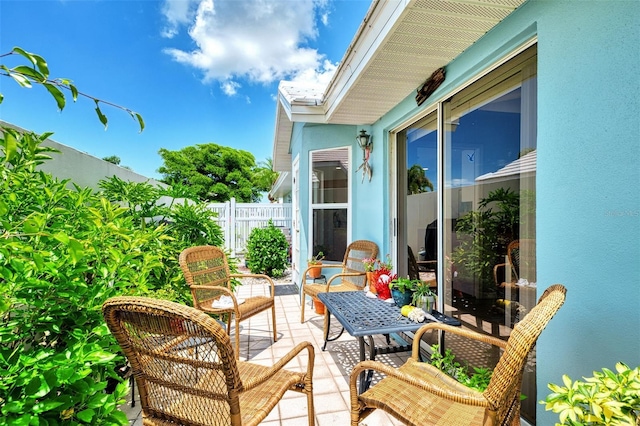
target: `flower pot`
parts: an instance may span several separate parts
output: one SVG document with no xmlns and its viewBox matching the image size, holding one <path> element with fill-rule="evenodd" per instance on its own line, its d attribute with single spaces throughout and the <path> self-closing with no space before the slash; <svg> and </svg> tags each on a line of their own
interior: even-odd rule
<svg viewBox="0 0 640 426">
<path fill-rule="evenodd" d="M 376 286 L 374 282 L 374 272 L 366 272 L 367 281 L 369 288 L 369 292 L 370 290 L 373 294 L 377 294 L 377 291 Z"/>
<path fill-rule="evenodd" d="M 318 299 L 314 297 L 313 299 L 314 305 L 314 309 L 317 314 L 323 315 L 325 312 L 325 305 Z"/>
<path fill-rule="evenodd" d="M 318 264 L 319 265 L 309 265 L 310 269 L 308 271 L 308 276 L 313 279 L 319 278 L 321 274 L 322 269 L 322 265 Z"/>
<path fill-rule="evenodd" d="M 420 296 L 416 301 L 416 307 L 421 308 L 424 312 L 431 313 L 432 310 L 435 309 L 435 297 L 433 296 Z"/>
<path fill-rule="evenodd" d="M 391 297 L 392 295 L 394 301 L 398 307 L 400 307 L 411 304 L 413 295 L 413 292 L 409 291 L 401 292 L 402 291 L 396 289 L 392 289 L 391 292 Z"/>
</svg>

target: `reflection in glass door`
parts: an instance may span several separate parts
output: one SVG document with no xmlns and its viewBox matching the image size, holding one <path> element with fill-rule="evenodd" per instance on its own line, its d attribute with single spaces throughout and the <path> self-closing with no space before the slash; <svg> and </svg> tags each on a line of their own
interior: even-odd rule
<svg viewBox="0 0 640 426">
<path fill-rule="evenodd" d="M 507 340 L 513 327 L 536 303 L 535 183 L 536 167 L 537 110 L 536 49 L 535 44 L 438 105 L 438 109 L 397 134 L 398 206 L 398 272 L 404 276 L 412 268 L 403 269 L 403 253 L 413 252 L 422 279 L 438 278 L 438 307 L 446 314 L 460 319 L 463 327 Z M 460 340 L 447 338 L 447 348 L 451 349 L 459 362 L 478 367 L 493 368 L 501 353 L 483 346 L 465 345 Z M 534 423 L 536 407 L 535 359 L 531 359 L 525 371 L 522 392 L 527 398 L 522 401 L 521 416 Z"/>
<path fill-rule="evenodd" d="M 512 328 L 536 303 L 535 242 L 536 102 L 535 52 L 533 47 L 443 103 L 444 119 L 444 138 L 443 249 L 446 266 L 443 280 L 445 305 L 449 307 L 448 313 L 459 318 L 465 327 L 506 339 Z M 535 367 L 533 363 L 523 383 L 523 392 L 527 397 L 522 403 L 522 415 L 532 421 L 535 417 Z M 485 355 L 489 363 L 497 360 L 498 352 Z"/>
</svg>

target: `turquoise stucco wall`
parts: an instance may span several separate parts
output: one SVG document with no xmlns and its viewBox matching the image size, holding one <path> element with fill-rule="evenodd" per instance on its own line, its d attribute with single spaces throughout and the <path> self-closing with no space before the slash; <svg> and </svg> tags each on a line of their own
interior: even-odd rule
<svg viewBox="0 0 640 426">
<path fill-rule="evenodd" d="M 640 165 L 640 5 L 639 1 L 529 1 L 448 66 L 446 81 L 422 108 L 448 95 L 457 87 L 533 36 L 538 37 L 538 148 L 537 185 L 538 292 L 558 281 L 568 288 L 566 303 L 541 337 L 537 346 L 538 378 L 538 401 L 549 393 L 546 383 L 560 383 L 563 373 L 578 379 L 604 367 L 613 368 L 617 361 L 640 366 Z M 380 142 L 386 133 L 419 112 L 412 94 L 372 127 L 373 136 Z M 537 409 L 537 425 L 548 425 L 558 420 L 541 405 Z M 386 200 L 383 209 L 388 210 L 390 204 Z M 391 232 L 387 226 L 383 234 Z"/>
<path fill-rule="evenodd" d="M 363 239 L 371 240 L 380 245 L 382 239 L 383 219 L 385 212 L 382 208 L 382 173 L 378 170 L 378 165 L 374 165 L 373 179 L 370 183 L 367 177 L 362 183 L 362 174 L 355 171 L 362 162 L 362 150 L 357 146 L 356 139 L 359 130 L 364 129 L 371 133 L 370 127 L 364 126 L 359 127 L 346 125 L 330 125 L 295 123 L 292 135 L 292 153 L 300 155 L 300 205 L 302 220 L 300 234 L 301 268 L 310 256 L 309 249 L 310 242 L 309 205 L 310 201 L 309 180 L 309 152 L 315 150 L 342 147 L 347 146 L 351 148 L 351 205 L 358 207 L 351 209 L 350 225 L 348 231 L 348 241 Z M 373 159 L 378 155 L 377 163 L 382 164 L 383 160 L 383 150 L 374 145 Z"/>
<path fill-rule="evenodd" d="M 640 366 L 640 165 L 640 1 L 544 1 L 530 0 L 470 48 L 448 65 L 446 81 L 421 108 L 416 107 L 413 93 L 372 126 L 301 126 L 294 152 L 301 152 L 301 180 L 307 185 L 309 149 L 349 144 L 352 148 L 353 170 L 361 163 L 361 152 L 354 143 L 357 131 L 363 127 L 373 135 L 374 149 L 371 158 L 374 179 L 362 182 L 359 174 L 352 180 L 352 238 L 366 238 L 377 242 L 383 254 L 388 253 L 392 224 L 389 214 L 389 153 L 388 132 L 440 99 L 449 95 L 458 87 L 532 37 L 538 38 L 538 103 L 537 230 L 538 292 L 558 281 L 568 287 L 567 301 L 542 335 L 537 346 L 538 401 L 548 394 L 546 383 L 560 383 L 563 373 L 578 379 L 604 367 L 611 368 L 619 361 Z M 557 421 L 557 416 L 537 406 L 537 425 L 548 425 Z M 300 199 L 303 210 L 308 206 L 308 198 Z M 303 219 L 307 221 L 308 213 L 305 209 Z"/>
</svg>

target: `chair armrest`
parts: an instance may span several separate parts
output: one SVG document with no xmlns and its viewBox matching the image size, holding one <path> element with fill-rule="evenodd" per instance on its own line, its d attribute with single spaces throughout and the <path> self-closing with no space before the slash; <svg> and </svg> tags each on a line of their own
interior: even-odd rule
<svg viewBox="0 0 640 426">
<path fill-rule="evenodd" d="M 309 342 L 305 341 L 300 343 L 284 356 L 275 364 L 266 371 L 263 375 L 250 378 L 249 380 L 243 381 L 244 389 L 248 390 L 262 384 L 279 371 L 283 369 L 283 367 L 303 350 L 307 348 L 308 354 L 308 362 L 305 377 L 305 381 L 307 380 L 311 381 L 313 375 L 313 371 L 315 358 L 315 351 L 313 345 Z"/>
<path fill-rule="evenodd" d="M 268 276 L 264 274 L 254 274 L 248 273 L 246 274 L 230 274 L 230 279 L 237 278 L 255 278 L 264 279 L 268 281 L 270 285 L 271 290 L 270 295 L 271 293 L 271 298 L 274 298 L 275 294 L 275 286 L 273 280 Z"/>
<path fill-rule="evenodd" d="M 238 306 L 236 298 L 232 291 L 226 287 L 222 286 L 198 285 L 191 285 L 190 287 L 194 303 L 194 307 L 209 313 L 215 313 L 238 312 Z M 229 296 L 233 299 L 234 308 L 227 308 L 223 309 L 215 308 L 209 303 L 209 306 L 202 306 L 201 301 L 210 302 L 215 299 L 217 299 L 223 295 Z M 202 293 L 210 295 L 210 297 L 198 297 Z"/>
<path fill-rule="evenodd" d="M 329 279 L 326 285 L 326 291 L 328 292 L 331 285 L 334 280 L 340 278 L 347 277 L 366 276 L 366 272 L 346 272 L 344 273 L 336 274 Z M 363 284 L 362 288 L 364 288 L 365 284 Z M 365 282 L 366 283 L 366 279 Z"/>
<path fill-rule="evenodd" d="M 489 403 L 485 397 L 479 392 L 471 389 L 467 392 L 457 392 L 451 389 L 446 389 L 421 379 L 421 378 L 408 375 L 394 367 L 391 367 L 378 361 L 362 361 L 355 366 L 352 371 L 350 377 L 350 386 L 351 406 L 358 406 L 357 379 L 361 372 L 368 370 L 373 370 L 384 374 L 388 377 L 392 377 L 413 386 L 417 387 L 433 394 L 449 400 L 474 406 L 485 407 L 489 407 Z"/>
<path fill-rule="evenodd" d="M 412 354 L 412 358 L 419 361 L 420 342 L 423 334 L 428 331 L 433 330 L 440 330 L 462 336 L 474 340 L 490 344 L 505 349 L 507 344 L 507 342 L 498 338 L 489 335 L 478 333 L 474 331 L 437 322 L 432 322 L 426 324 L 416 331 L 413 338 Z"/>
</svg>

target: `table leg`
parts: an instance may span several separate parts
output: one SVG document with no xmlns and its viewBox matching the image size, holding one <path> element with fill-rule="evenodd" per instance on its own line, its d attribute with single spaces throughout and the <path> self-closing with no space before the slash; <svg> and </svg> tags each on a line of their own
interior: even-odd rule
<svg viewBox="0 0 640 426">
<path fill-rule="evenodd" d="M 341 336 L 345 330 L 343 326 L 340 332 L 337 336 L 330 338 L 329 339 L 330 321 L 331 313 L 327 306 L 326 309 L 324 321 L 324 333 L 325 341 L 323 346 L 322 349 L 324 352 L 326 349 L 327 343 L 331 341 L 334 341 L 341 337 Z"/>
<path fill-rule="evenodd" d="M 370 386 L 373 376 L 373 370 L 366 370 L 360 373 L 360 394 L 366 391 Z M 375 360 L 376 352 L 376 348 L 374 344 L 374 340 L 373 336 L 366 336 L 369 340 L 369 360 Z M 360 357 L 360 361 L 364 361 L 366 359 L 365 352 L 365 345 L 364 336 L 359 337 Z"/>
</svg>

